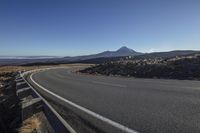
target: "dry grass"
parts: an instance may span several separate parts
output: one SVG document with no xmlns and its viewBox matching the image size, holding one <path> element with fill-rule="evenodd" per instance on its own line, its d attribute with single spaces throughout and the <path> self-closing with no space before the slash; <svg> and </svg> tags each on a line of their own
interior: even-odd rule
<svg viewBox="0 0 200 133">
<path fill-rule="evenodd" d="M 8 80 L 13 77 L 6 76 L 6 74 L 13 73 L 20 71 L 27 71 L 31 70 L 44 68 L 55 67 L 63 67 L 70 68 L 74 68 L 75 71 L 81 69 L 88 67 L 89 67 L 93 64 L 64 64 L 60 65 L 50 65 L 34 66 L 0 66 L 0 83 L 6 80 Z"/>
<path fill-rule="evenodd" d="M 0 73 L 8 73 L 20 71 L 26 71 L 35 69 L 40 68 L 42 67 L 38 66 L 40 67 L 36 66 L 27 67 L 17 66 L 4 66 L 0 67 Z"/>
<path fill-rule="evenodd" d="M 93 64 L 64 64 L 60 65 L 47 65 L 43 66 L 45 65 L 41 66 L 4 66 L 0 67 L 0 74 L 3 73 L 7 73 L 21 71 L 26 71 L 36 69 L 42 68 L 55 67 L 66 67 L 81 68 L 88 67 L 92 65 Z"/>
<path fill-rule="evenodd" d="M 33 131 L 38 129 L 40 125 L 41 124 L 39 119 L 37 118 L 39 117 L 34 116 L 30 118 L 29 118 L 24 121 L 23 120 L 22 126 L 19 130 L 19 133 L 29 133 L 33 132 Z"/>
</svg>

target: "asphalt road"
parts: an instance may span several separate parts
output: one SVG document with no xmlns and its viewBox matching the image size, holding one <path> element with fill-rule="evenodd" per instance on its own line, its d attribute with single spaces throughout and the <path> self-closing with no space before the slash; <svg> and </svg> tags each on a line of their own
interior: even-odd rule
<svg viewBox="0 0 200 133">
<path fill-rule="evenodd" d="M 138 79 L 132 78 L 112 77 L 100 76 L 84 75 L 72 73 L 67 69 L 53 69 L 34 74 L 33 79 L 38 83 L 47 89 L 62 97 L 105 117 L 132 129 L 142 133 L 200 133 L 200 81 L 175 80 L 151 79 Z"/>
</svg>

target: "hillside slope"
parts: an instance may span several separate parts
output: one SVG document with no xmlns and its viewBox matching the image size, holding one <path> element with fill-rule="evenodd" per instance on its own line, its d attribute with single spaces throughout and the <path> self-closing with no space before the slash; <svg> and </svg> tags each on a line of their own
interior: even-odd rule
<svg viewBox="0 0 200 133">
<path fill-rule="evenodd" d="M 147 78 L 157 78 L 178 79 L 200 79 L 200 55 L 198 54 L 193 54 L 195 55 L 186 56 L 182 56 L 174 58 L 166 59 L 159 58 L 149 59 L 141 59 L 113 61 L 94 66 L 95 67 L 88 68 L 84 70 L 80 71 L 80 72 L 92 74 L 114 75 L 128 76 L 132 77 Z"/>
</svg>

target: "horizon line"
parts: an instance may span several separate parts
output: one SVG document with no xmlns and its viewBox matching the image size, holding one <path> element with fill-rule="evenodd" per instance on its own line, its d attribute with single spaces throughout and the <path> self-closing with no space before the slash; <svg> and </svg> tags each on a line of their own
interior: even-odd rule
<svg viewBox="0 0 200 133">
<path fill-rule="evenodd" d="M 38 55 L 40 54 L 36 55 L 0 55 L 0 57 L 4 57 L 6 58 L 4 59 L 8 59 L 8 58 L 13 59 L 13 58 L 18 57 L 20 58 L 20 57 L 24 58 L 22 57 L 40 57 L 55 58 L 59 58 L 70 57 L 85 56 L 98 54 L 106 51 L 110 51 L 110 52 L 113 50 L 105 50 L 105 51 L 94 53 L 88 54 L 72 55 L 73 56 L 67 55 Z M 200 51 L 200 50 L 194 49 L 176 49 L 172 50 L 168 50 L 158 51 L 157 50 L 150 52 L 140 52 L 135 50 L 133 51 L 137 52 L 144 54 L 157 53 L 167 52 L 178 51 L 198 51 L 196 52 Z M 130 49 L 134 50 L 131 48 L 130 48 Z M 115 50 L 116 51 L 119 49 Z M 4 58 L 2 58 L 0 58 L 2 59 Z M 12 58 L 11 57 L 12 57 L 14 57 Z"/>
</svg>

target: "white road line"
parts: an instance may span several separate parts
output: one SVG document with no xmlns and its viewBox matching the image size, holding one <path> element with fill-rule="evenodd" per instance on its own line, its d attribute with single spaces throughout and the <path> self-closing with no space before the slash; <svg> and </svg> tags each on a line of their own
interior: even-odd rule
<svg viewBox="0 0 200 133">
<path fill-rule="evenodd" d="M 94 83 L 104 85 L 110 86 L 119 87 L 126 88 L 127 86 L 126 85 L 116 84 L 103 82 L 96 81 L 92 81 L 92 83 Z"/>
<path fill-rule="evenodd" d="M 116 128 L 126 133 L 138 133 L 138 132 L 123 125 L 113 121 L 107 118 L 96 113 L 91 111 L 86 108 L 76 104 L 56 94 L 48 90 L 39 84 L 35 81 L 33 79 L 33 72 L 30 77 L 31 81 L 39 87 L 48 93 L 67 103 L 72 106 L 75 107 L 80 110 L 83 111 L 88 114 L 106 123 L 111 125 Z"/>
<path fill-rule="evenodd" d="M 71 133 L 76 133 L 76 132 L 63 118 L 59 115 L 61 114 L 58 114 L 56 110 L 41 96 L 32 86 L 33 85 L 29 85 L 31 84 L 27 82 L 23 76 L 23 73 L 21 77 L 23 78 L 23 79 L 32 89 L 43 101 L 50 109 L 58 118 L 63 124 L 70 132 Z"/>
</svg>

